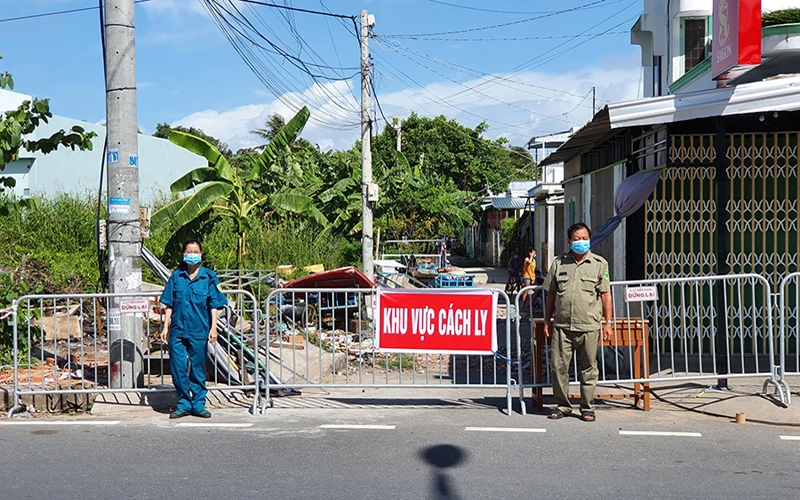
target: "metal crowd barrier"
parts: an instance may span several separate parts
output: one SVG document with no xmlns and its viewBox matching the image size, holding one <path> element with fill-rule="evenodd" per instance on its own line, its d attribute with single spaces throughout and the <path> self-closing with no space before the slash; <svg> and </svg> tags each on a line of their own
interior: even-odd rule
<svg viewBox="0 0 800 500">
<path fill-rule="evenodd" d="M 22 409 L 21 396 L 86 394 L 174 392 L 166 379 L 170 374 L 167 346 L 160 341 L 164 315 L 158 293 L 106 294 L 32 295 L 18 298 L 13 316 L 13 404 L 9 416 Z M 209 391 L 251 391 L 255 394 L 252 410 L 256 410 L 267 374 L 264 370 L 260 334 L 260 312 L 257 301 L 248 291 L 223 291 L 228 298 L 229 305 L 221 310 L 218 322 L 218 341 L 209 344 L 208 365 L 213 366 L 213 376 L 208 384 Z M 109 338 L 109 333 L 122 330 L 122 324 L 135 330 L 142 343 L 127 339 Z M 123 312 L 134 309 L 139 312 Z"/>
<path fill-rule="evenodd" d="M 791 403 L 791 395 L 786 376 L 800 376 L 800 272 L 787 275 L 780 284 L 778 301 L 779 321 L 779 337 L 780 379 L 785 388 L 787 396 L 787 403 Z"/>
<path fill-rule="evenodd" d="M 408 353 L 381 353 L 376 350 L 373 323 L 375 289 L 279 289 L 271 292 L 264 305 L 268 347 L 267 368 L 281 383 L 267 382 L 267 398 L 271 390 L 291 388 L 464 388 L 505 389 L 509 414 L 512 406 L 512 387 L 515 382 L 511 373 L 511 314 L 509 297 L 498 289 L 498 312 L 505 311 L 504 319 L 499 313 L 497 333 L 499 353 L 495 356 L 418 354 Z"/>
<path fill-rule="evenodd" d="M 642 389 L 638 384 L 765 377 L 764 393 L 771 384 L 783 403 L 788 401 L 788 384 L 782 381 L 781 370 L 783 355 L 776 357 L 775 348 L 776 342 L 769 282 L 758 274 L 611 282 L 611 290 L 614 308 L 614 339 L 598 347 L 598 386 L 634 385 L 637 402 L 649 390 L 647 385 Z M 549 341 L 537 332 L 536 323 L 543 325 L 543 315 L 538 319 L 517 322 L 518 386 L 522 412 L 526 412 L 524 390 L 531 387 L 540 399 L 540 389 L 551 385 Z M 657 299 L 652 301 L 628 301 L 627 292 L 642 287 L 657 291 Z M 527 287 L 516 296 L 516 310 L 524 312 L 532 307 L 521 303 L 523 292 L 541 290 L 541 287 Z M 570 384 L 579 384 L 578 361 L 574 358 Z M 723 323 L 718 316 L 720 304 L 725 315 Z M 725 330 L 718 329 L 724 323 Z"/>
</svg>

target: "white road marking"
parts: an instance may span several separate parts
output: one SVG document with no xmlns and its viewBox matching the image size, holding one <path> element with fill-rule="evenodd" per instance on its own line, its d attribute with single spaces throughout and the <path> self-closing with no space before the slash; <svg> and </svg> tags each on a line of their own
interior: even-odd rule
<svg viewBox="0 0 800 500">
<path fill-rule="evenodd" d="M 545 433 L 547 429 L 543 428 L 516 428 L 494 427 L 466 427 L 464 431 L 483 432 L 496 432 L 519 433 Z"/>
<path fill-rule="evenodd" d="M 678 437 L 702 437 L 702 433 L 692 432 L 674 432 L 652 431 L 626 431 L 620 430 L 619 433 L 620 435 L 641 436 L 655 436 Z"/>
<path fill-rule="evenodd" d="M 175 427 L 210 428 L 210 427 L 217 428 L 245 428 L 253 426 L 253 423 L 180 423 L 175 425 Z"/>
<path fill-rule="evenodd" d="M 780 436 L 781 441 L 782 440 L 795 441 L 800 441 L 800 435 L 787 435 L 785 436 Z"/>
<path fill-rule="evenodd" d="M 365 425 L 343 424 L 325 424 L 320 426 L 321 429 L 355 429 L 378 430 L 393 430 L 397 427 L 394 425 Z"/>
<path fill-rule="evenodd" d="M 108 420 L 88 420 L 66 421 L 27 420 L 26 420 L 24 421 L 12 421 L 0 422 L 0 425 L 13 426 L 19 426 L 26 425 L 37 426 L 44 425 L 63 426 L 88 425 L 116 425 L 121 422 L 117 420 L 110 421 Z"/>
</svg>

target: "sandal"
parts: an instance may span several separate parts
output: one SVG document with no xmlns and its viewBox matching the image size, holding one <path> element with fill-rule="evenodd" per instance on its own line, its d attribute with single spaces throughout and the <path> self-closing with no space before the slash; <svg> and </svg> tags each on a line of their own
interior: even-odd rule
<svg viewBox="0 0 800 500">
<path fill-rule="evenodd" d="M 565 416 L 564 415 L 562 411 L 556 408 L 551 410 L 548 415 L 548 419 L 561 419 Z"/>
<path fill-rule="evenodd" d="M 585 412 L 581 414 L 581 420 L 585 422 L 594 422 L 596 421 L 596 417 L 594 412 Z"/>
</svg>

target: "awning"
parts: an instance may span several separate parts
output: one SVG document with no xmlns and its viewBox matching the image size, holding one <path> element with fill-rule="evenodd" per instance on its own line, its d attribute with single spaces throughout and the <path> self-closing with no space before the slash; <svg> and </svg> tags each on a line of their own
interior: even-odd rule
<svg viewBox="0 0 800 500">
<path fill-rule="evenodd" d="M 710 90 L 651 98 L 642 99 L 609 105 L 595 115 L 592 121 L 576 133 L 559 149 L 542 161 L 541 166 L 566 162 L 591 149 L 615 134 L 617 130 L 630 127 L 656 125 L 712 117 L 767 112 L 793 111 L 800 110 L 800 76 L 788 76 L 775 79 Z"/>
</svg>

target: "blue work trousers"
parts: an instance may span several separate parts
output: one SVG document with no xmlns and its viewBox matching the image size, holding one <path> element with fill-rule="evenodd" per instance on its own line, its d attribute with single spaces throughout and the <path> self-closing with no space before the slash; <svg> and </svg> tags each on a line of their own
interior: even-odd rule
<svg viewBox="0 0 800 500">
<path fill-rule="evenodd" d="M 177 410 L 189 412 L 198 412 L 204 410 L 207 392 L 206 385 L 206 363 L 208 338 L 189 338 L 185 336 L 169 334 L 169 347 L 170 365 L 173 383 L 178 397 Z"/>
</svg>

